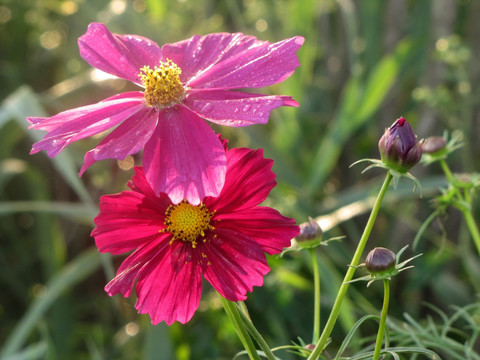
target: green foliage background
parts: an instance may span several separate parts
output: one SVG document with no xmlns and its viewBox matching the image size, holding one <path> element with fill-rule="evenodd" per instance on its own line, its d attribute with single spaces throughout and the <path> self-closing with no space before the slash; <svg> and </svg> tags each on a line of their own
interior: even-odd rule
<svg viewBox="0 0 480 360">
<path fill-rule="evenodd" d="M 212 32 L 244 32 L 272 42 L 298 34 L 307 40 L 299 52 L 301 66 L 289 80 L 261 91 L 294 96 L 301 108 L 273 110 L 269 125 L 237 129 L 214 127 L 236 146 L 263 147 L 267 157 L 274 158 L 278 184 L 266 202 L 300 223 L 317 216 L 328 237 L 345 236 L 343 240 L 318 249 L 322 287 L 322 318 L 326 317 L 366 220 L 365 216 L 385 174 L 377 169 L 361 176 L 361 166 L 348 168 L 357 159 L 378 157 L 377 143 L 385 128 L 403 114 L 422 138 L 461 128 L 465 135 L 465 146 L 448 159 L 454 172 L 479 171 L 479 81 L 479 1 L 429 0 L 408 1 L 390 0 L 225 0 L 133 0 L 0 0 L 0 235 L 0 359 L 229 359 L 242 348 L 213 291 L 206 283 L 199 310 L 189 324 L 152 327 L 147 316 L 135 313 L 135 298 L 109 297 L 102 289 L 123 259 L 99 255 L 90 234 L 100 195 L 122 191 L 132 174 L 112 161 L 98 162 L 80 180 L 77 176 L 85 151 L 95 146 L 99 139 L 86 139 L 72 145 L 53 160 L 43 153 L 29 156 L 30 146 L 42 136 L 27 129 L 26 116 L 47 116 L 71 108 L 98 101 L 128 88 L 124 80 L 100 79 L 79 55 L 76 41 L 86 30 L 89 22 L 104 22 L 112 32 L 140 34 L 162 44 Z M 478 359 L 476 337 L 480 327 L 478 302 L 480 262 L 458 210 L 452 209 L 434 221 L 420 239 L 419 246 L 408 255 L 424 252 L 411 269 L 393 280 L 390 318 L 393 337 L 398 343 L 429 347 L 447 359 Z M 246 302 L 255 323 L 272 347 L 311 339 L 313 319 L 313 288 L 309 254 L 301 252 L 268 258 L 272 269 L 262 288 L 256 288 Z M 411 191 L 411 184 L 401 180 L 399 189 L 389 191 L 368 246 L 386 246 L 396 251 L 413 240 L 423 221 L 433 212 L 429 201 L 446 182 L 438 165 L 418 166 L 412 171 L 422 183 L 424 198 Z M 367 289 L 360 283 L 351 286 L 329 349 L 338 347 L 345 335 L 363 315 L 379 313 L 383 289 L 375 284 Z M 352 355 L 373 342 L 377 324 L 362 324 L 344 356 Z M 294 354 L 279 352 L 281 359 L 293 359 Z M 478 200 L 473 211 L 479 220 Z"/>
</svg>

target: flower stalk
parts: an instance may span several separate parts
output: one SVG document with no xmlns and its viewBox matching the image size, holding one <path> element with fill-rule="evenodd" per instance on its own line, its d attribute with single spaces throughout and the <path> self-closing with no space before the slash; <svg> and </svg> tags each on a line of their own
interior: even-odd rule
<svg viewBox="0 0 480 360">
<path fill-rule="evenodd" d="M 461 211 L 463 215 L 472 238 L 477 250 L 480 256 L 480 232 L 474 218 L 472 213 L 471 206 L 472 200 L 468 189 L 464 190 L 463 195 L 462 193 L 456 184 L 458 182 L 455 178 L 450 169 L 448 165 L 444 159 L 440 159 L 440 163 L 441 167 L 444 172 L 447 179 L 454 192 L 454 194 L 457 198 L 459 204 L 466 204 L 469 206 L 456 206 L 454 205 L 457 209 Z"/>
<path fill-rule="evenodd" d="M 269 360 L 276 360 L 276 358 L 268 345 L 262 336 L 255 327 L 253 323 L 247 314 L 246 307 L 244 303 L 236 303 L 238 304 L 233 304 L 240 316 L 244 324 L 251 336 L 252 336 L 264 353 L 265 357 Z"/>
<path fill-rule="evenodd" d="M 374 353 L 373 360 L 379 360 L 380 356 L 380 353 L 384 337 L 385 330 L 386 326 L 386 320 L 388 311 L 389 303 L 390 292 L 389 281 L 388 279 L 383 279 L 384 289 L 384 297 L 379 327 L 377 335 L 375 348 Z"/>
<path fill-rule="evenodd" d="M 349 268 L 346 273 L 344 280 L 337 294 L 337 296 L 326 324 L 320 337 L 314 349 L 307 360 L 312 360 L 317 359 L 323 350 L 332 331 L 337 319 L 350 282 L 360 261 L 363 252 L 371 232 L 380 208 L 382 202 L 389 185 L 393 177 L 389 171 L 380 190 L 361 238 L 358 244 Z"/>
<path fill-rule="evenodd" d="M 471 235 L 476 247 L 479 254 L 480 256 L 480 232 L 478 228 L 472 213 L 471 210 L 463 210 L 462 212 Z"/>
<path fill-rule="evenodd" d="M 310 249 L 310 254 L 312 258 L 312 265 L 314 284 L 314 317 L 313 338 L 312 343 L 316 343 L 318 341 L 320 334 L 320 277 L 317 258 L 316 254 L 315 249 Z"/>
<path fill-rule="evenodd" d="M 234 303 L 226 299 L 219 294 L 220 301 L 232 323 L 234 326 L 238 336 L 239 337 L 251 360 L 260 360 L 260 358 L 255 347 L 246 327 L 242 319 L 239 311 L 237 307 Z"/>
</svg>

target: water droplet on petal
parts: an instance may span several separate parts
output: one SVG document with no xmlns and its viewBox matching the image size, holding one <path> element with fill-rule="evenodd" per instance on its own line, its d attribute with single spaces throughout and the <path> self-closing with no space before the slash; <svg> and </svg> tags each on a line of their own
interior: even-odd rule
<svg viewBox="0 0 480 360">
<path fill-rule="evenodd" d="M 207 103 L 202 107 L 201 112 L 202 112 L 206 113 L 212 111 L 214 107 L 215 106 L 211 103 Z"/>
<path fill-rule="evenodd" d="M 243 108 L 243 112 L 247 112 L 250 111 L 251 107 L 252 106 L 248 104 L 244 106 L 246 107 Z"/>
</svg>

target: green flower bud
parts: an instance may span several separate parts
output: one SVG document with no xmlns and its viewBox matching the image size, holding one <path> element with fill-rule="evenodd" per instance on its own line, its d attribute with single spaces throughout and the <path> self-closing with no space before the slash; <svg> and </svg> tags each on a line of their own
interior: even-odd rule
<svg viewBox="0 0 480 360">
<path fill-rule="evenodd" d="M 405 173 L 416 164 L 420 161 L 422 153 L 422 143 L 419 143 L 415 134 L 411 126 L 406 119 L 402 117 L 397 119 L 391 127 L 385 130 L 385 132 L 379 142 L 379 148 L 382 162 L 388 167 L 400 173 Z"/>
<path fill-rule="evenodd" d="M 396 262 L 396 257 L 395 253 L 388 249 L 381 247 L 376 247 L 368 253 L 367 257 L 365 261 L 365 266 L 369 273 L 373 275 L 378 274 L 383 274 L 395 270 Z"/>
</svg>

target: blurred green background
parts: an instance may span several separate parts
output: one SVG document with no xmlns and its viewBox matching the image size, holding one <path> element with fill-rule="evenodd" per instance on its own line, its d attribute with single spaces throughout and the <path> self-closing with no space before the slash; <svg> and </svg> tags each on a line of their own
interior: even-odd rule
<svg viewBox="0 0 480 360">
<path fill-rule="evenodd" d="M 346 236 L 318 249 L 322 286 L 322 321 L 327 317 L 344 272 L 365 224 L 368 211 L 385 174 L 380 169 L 361 174 L 362 166 L 348 167 L 357 159 L 378 157 L 377 143 L 385 128 L 404 115 L 421 138 L 461 128 L 465 135 L 465 146 L 448 159 L 453 172 L 472 172 L 479 169 L 480 39 L 480 1 L 428 0 L 245 0 L 241 1 L 187 0 L 0 0 L 0 359 L 230 359 L 242 348 L 211 287 L 206 283 L 199 310 L 187 325 L 152 326 L 147 315 L 138 315 L 134 308 L 135 298 L 109 297 L 102 289 L 123 259 L 99 255 L 90 236 L 99 196 L 123 190 L 133 171 L 114 161 L 103 161 L 92 166 L 80 180 L 77 176 L 85 152 L 95 146 L 99 138 L 76 142 L 53 160 L 43 153 L 29 156 L 30 146 L 42 136 L 27 129 L 26 116 L 48 116 L 70 108 L 96 102 L 130 87 L 124 80 L 104 78 L 79 57 L 77 41 L 91 22 L 104 22 L 112 32 L 143 35 L 161 44 L 182 40 L 192 35 L 216 32 L 242 32 L 273 42 L 298 34 L 307 39 L 298 54 L 302 65 L 289 80 L 260 91 L 294 96 L 301 108 L 273 110 L 269 125 L 237 129 L 214 127 L 235 146 L 264 147 L 267 158 L 274 158 L 278 184 L 266 203 L 300 222 L 316 216 L 326 231 L 325 237 Z M 480 325 L 478 305 L 480 262 L 458 210 L 450 209 L 427 228 L 415 250 L 408 249 L 407 256 L 423 252 L 412 268 L 392 282 L 391 328 L 399 343 L 430 347 L 448 359 L 479 359 L 475 342 Z M 273 271 L 265 277 L 265 286 L 250 293 L 247 305 L 255 323 L 272 347 L 311 340 L 313 320 L 313 285 L 308 251 L 268 258 Z M 390 189 L 366 250 L 382 245 L 396 251 L 413 240 L 422 223 L 433 211 L 430 200 L 446 182 L 437 164 L 427 167 L 418 165 L 413 171 L 423 185 L 423 198 L 412 192 L 412 184 L 404 179 L 397 190 Z M 349 296 L 332 337 L 331 349 L 337 347 L 358 317 L 379 313 L 383 290 L 377 283 L 366 289 L 362 282 L 350 287 Z M 353 355 L 373 339 L 377 326 L 373 323 L 361 328 L 346 354 Z M 277 353 L 283 360 L 296 358 L 286 351 Z M 480 213 L 478 200 L 473 211 L 478 221 Z M 439 335 L 452 337 L 448 342 Z"/>
</svg>

